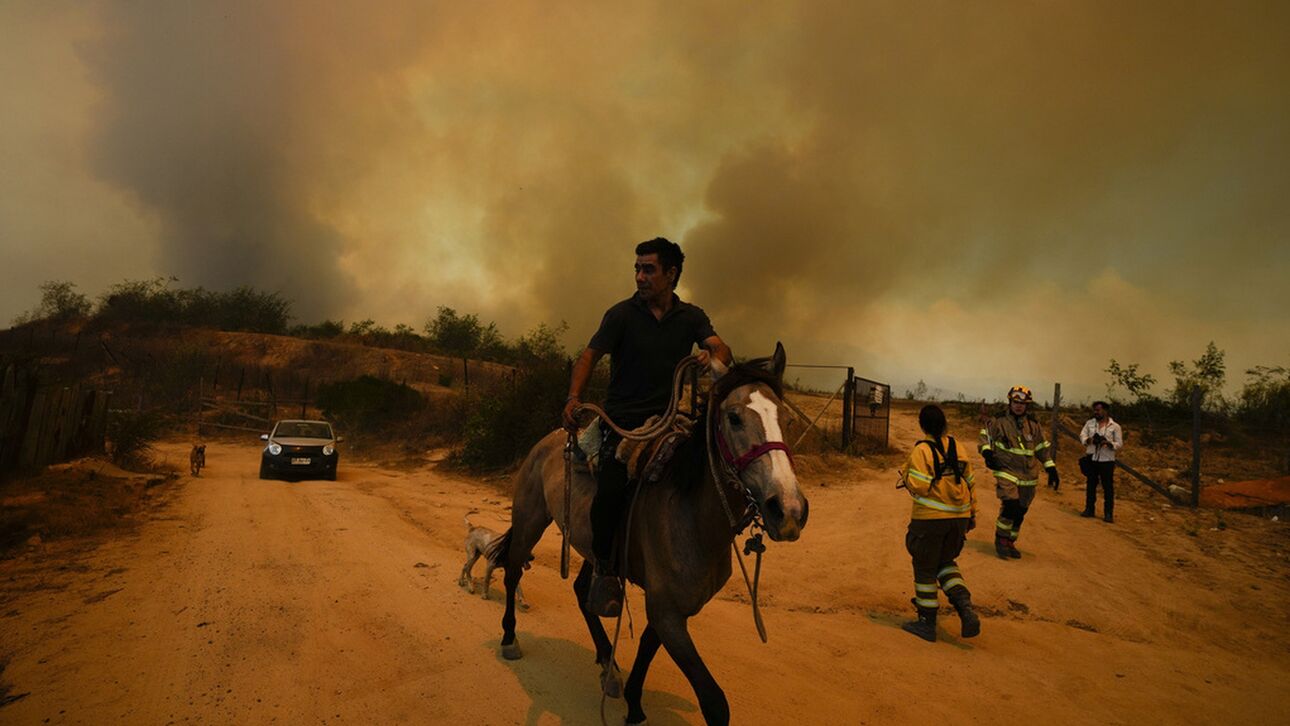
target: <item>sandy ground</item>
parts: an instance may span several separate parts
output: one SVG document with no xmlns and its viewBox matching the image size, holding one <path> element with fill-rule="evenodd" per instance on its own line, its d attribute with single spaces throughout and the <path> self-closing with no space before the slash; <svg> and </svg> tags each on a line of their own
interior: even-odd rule
<svg viewBox="0 0 1290 726">
<path fill-rule="evenodd" d="M 1 677 L 17 700 L 0 709 L 5 724 L 76 723 L 318 723 L 599 724 L 598 671 L 568 583 L 558 577 L 558 536 L 550 530 L 523 585 L 533 610 L 519 615 L 524 660 L 507 663 L 498 656 L 501 604 L 458 588 L 465 512 L 477 508 L 476 522 L 503 527 L 508 522 L 506 481 L 468 479 L 427 468 L 403 473 L 345 461 L 338 482 L 260 482 L 255 445 L 212 444 L 202 478 L 184 480 L 149 518 L 100 542 L 50 543 L 0 565 L 0 656 L 11 660 Z M 1158 501 L 1122 502 L 1115 526 L 1076 516 L 1083 497 L 1070 484 L 1059 494 L 1041 491 L 1019 543 L 1026 558 L 1006 563 L 993 557 L 989 529 L 996 502 L 990 487 L 982 493 L 986 512 L 959 562 L 984 616 L 981 637 L 960 641 L 956 617 L 942 614 L 940 643 L 926 644 L 898 629 L 910 612 L 912 578 L 902 540 L 910 504 L 894 486 L 893 457 L 866 460 L 802 457 L 800 474 L 812 502 L 812 518 L 799 543 L 770 545 L 762 587 L 770 643 L 761 645 L 735 581 L 691 623 L 697 643 L 730 699 L 736 723 L 1290 723 L 1290 537 L 1284 524 L 1227 514 L 1226 529 L 1211 529 L 1214 516 L 1162 509 Z M 646 687 L 644 706 L 654 725 L 700 723 L 693 694 L 669 658 L 660 653 Z M 913 442 L 910 418 L 893 422 L 893 442 Z M 186 445 L 176 441 L 161 448 L 173 462 L 186 461 Z M 624 629 L 621 663 L 629 664 L 636 646 Z M 610 723 L 621 723 L 622 702 L 609 702 Z"/>
</svg>

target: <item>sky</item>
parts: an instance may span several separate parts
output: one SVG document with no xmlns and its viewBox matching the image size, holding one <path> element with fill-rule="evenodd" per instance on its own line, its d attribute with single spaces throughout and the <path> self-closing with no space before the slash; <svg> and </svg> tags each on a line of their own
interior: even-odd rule
<svg viewBox="0 0 1290 726">
<path fill-rule="evenodd" d="M 68 280 L 93 297 L 120 280 L 175 276 L 183 286 L 254 286 L 287 294 L 301 323 L 333 318 L 419 326 L 442 304 L 495 321 L 506 335 L 565 320 L 571 350 L 586 344 L 607 306 L 632 294 L 633 246 L 658 235 L 675 240 L 687 253 L 679 294 L 705 309 L 738 356 L 766 355 L 782 340 L 792 363 L 841 364 L 902 390 L 920 379 L 946 393 L 998 399 L 1014 382 L 1083 397 L 1105 394 L 1107 360 L 1135 362 L 1164 379 L 1168 360 L 1198 358 L 1210 340 L 1226 351 L 1232 386 L 1251 365 L 1290 365 L 1290 6 L 1282 2 L 847 2 L 633 3 L 419 2 L 8 2 L 0 9 L 0 325 L 34 306 L 43 280 Z"/>
</svg>

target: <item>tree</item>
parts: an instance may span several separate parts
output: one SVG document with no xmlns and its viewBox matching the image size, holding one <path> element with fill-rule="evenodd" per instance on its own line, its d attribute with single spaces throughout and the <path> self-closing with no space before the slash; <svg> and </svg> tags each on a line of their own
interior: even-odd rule
<svg viewBox="0 0 1290 726">
<path fill-rule="evenodd" d="M 441 305 L 435 318 L 427 322 L 424 328 L 432 344 L 442 352 L 456 356 L 463 356 L 481 351 L 489 352 L 505 346 L 493 322 L 484 327 L 475 314 L 460 315 L 452 308 Z"/>
<path fill-rule="evenodd" d="M 1112 383 L 1108 385 L 1108 394 L 1118 385 L 1123 388 L 1139 403 L 1150 396 L 1149 390 L 1156 382 L 1155 377 L 1149 374 L 1138 374 L 1139 364 L 1133 363 L 1122 366 L 1112 357 L 1106 371 L 1112 378 Z"/>
<path fill-rule="evenodd" d="M 921 378 L 912 390 L 906 389 L 906 398 L 910 400 L 925 400 L 928 392 L 928 388 L 925 382 Z"/>
<path fill-rule="evenodd" d="M 1226 403 L 1222 396 L 1221 390 L 1225 380 L 1225 353 L 1211 341 L 1208 345 L 1204 354 L 1198 359 L 1194 360 L 1190 371 L 1182 361 L 1170 361 L 1168 370 L 1175 378 L 1175 387 L 1171 394 L 1172 403 L 1180 408 L 1189 406 L 1191 391 L 1198 386 L 1202 391 L 1203 398 L 1211 407 L 1222 408 Z"/>
<path fill-rule="evenodd" d="M 14 319 L 14 324 L 21 324 L 40 320 L 61 321 L 87 317 L 91 311 L 92 305 L 86 296 L 75 291 L 76 284 L 66 281 L 46 281 L 39 286 L 41 293 L 41 302 L 36 308 Z"/>
<path fill-rule="evenodd" d="M 1282 432 L 1290 428 L 1290 369 L 1281 366 L 1271 367 L 1260 365 L 1246 371 L 1246 375 L 1250 377 L 1240 394 L 1240 410 L 1242 418 L 1248 423 L 1276 431 Z"/>
<path fill-rule="evenodd" d="M 558 327 L 551 327 L 544 323 L 540 323 L 525 335 L 521 336 L 514 346 L 518 363 L 527 364 L 541 362 L 560 362 L 566 358 L 566 351 L 559 341 L 560 336 L 568 330 L 567 322 L 562 321 Z"/>
</svg>

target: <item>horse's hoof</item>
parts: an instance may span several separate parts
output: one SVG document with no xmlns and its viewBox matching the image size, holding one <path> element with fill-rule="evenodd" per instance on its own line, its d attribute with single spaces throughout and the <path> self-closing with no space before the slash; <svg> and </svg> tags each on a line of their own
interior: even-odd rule
<svg viewBox="0 0 1290 726">
<path fill-rule="evenodd" d="M 625 718 L 624 722 L 625 726 L 646 726 L 648 723 L 647 719 L 643 719 L 639 721 L 630 721 Z"/>
<path fill-rule="evenodd" d="M 510 660 L 517 660 L 522 658 L 523 655 L 517 641 L 507 645 L 503 645 L 501 649 L 503 658 Z"/>
</svg>

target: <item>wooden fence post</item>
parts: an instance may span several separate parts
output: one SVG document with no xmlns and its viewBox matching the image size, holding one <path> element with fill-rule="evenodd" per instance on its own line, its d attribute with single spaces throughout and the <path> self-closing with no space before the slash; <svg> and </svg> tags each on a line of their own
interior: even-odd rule
<svg viewBox="0 0 1290 726">
<path fill-rule="evenodd" d="M 1203 392 L 1200 386 L 1195 386 L 1191 393 L 1191 405 L 1193 417 L 1192 446 L 1192 480 L 1191 503 L 1192 508 L 1199 507 L 1200 491 L 1200 475 L 1201 447 L 1200 437 L 1201 419 L 1201 404 L 1203 396 Z"/>
<path fill-rule="evenodd" d="M 842 403 L 841 443 L 843 451 L 850 445 L 854 435 L 855 395 L 856 389 L 854 367 L 848 367 Z"/>
<path fill-rule="evenodd" d="M 1054 384 L 1054 391 L 1052 405 L 1052 409 L 1051 430 L 1049 442 L 1052 450 L 1050 452 L 1054 462 L 1056 462 L 1058 451 L 1058 421 L 1060 413 L 1061 391 L 1061 384 L 1058 382 Z"/>
</svg>

